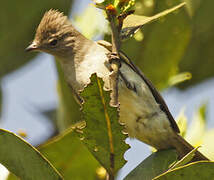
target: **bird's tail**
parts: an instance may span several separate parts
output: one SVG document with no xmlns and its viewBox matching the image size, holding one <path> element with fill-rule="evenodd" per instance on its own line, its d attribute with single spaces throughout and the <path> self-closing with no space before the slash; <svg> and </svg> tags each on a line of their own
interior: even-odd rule
<svg viewBox="0 0 214 180">
<path fill-rule="evenodd" d="M 182 138 L 179 134 L 175 133 L 175 136 L 173 145 L 176 149 L 178 153 L 179 157 L 180 158 L 184 157 L 187 154 L 194 149 L 194 147 L 188 143 L 185 139 Z M 203 154 L 198 151 L 197 152 L 196 150 L 195 155 L 192 160 L 192 161 L 196 161 L 207 160 L 209 161 L 209 159 L 203 155 Z"/>
</svg>

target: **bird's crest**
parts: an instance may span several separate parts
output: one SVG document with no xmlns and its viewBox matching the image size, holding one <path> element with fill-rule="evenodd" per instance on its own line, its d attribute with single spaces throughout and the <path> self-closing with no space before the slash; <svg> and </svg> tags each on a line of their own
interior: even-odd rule
<svg viewBox="0 0 214 180">
<path fill-rule="evenodd" d="M 46 38 L 50 36 L 51 34 L 60 35 L 60 32 L 63 31 L 65 32 L 69 25 L 70 29 L 71 24 L 68 19 L 63 13 L 58 11 L 59 10 L 50 9 L 52 10 L 47 11 L 44 15 L 37 29 L 35 38 L 38 40 L 41 40 Z"/>
</svg>

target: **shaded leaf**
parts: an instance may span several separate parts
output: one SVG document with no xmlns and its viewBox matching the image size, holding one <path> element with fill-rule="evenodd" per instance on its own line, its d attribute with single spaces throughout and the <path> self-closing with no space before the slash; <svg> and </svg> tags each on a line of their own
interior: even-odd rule
<svg viewBox="0 0 214 180">
<path fill-rule="evenodd" d="M 20 178 L 24 180 L 35 180 L 42 179 L 51 180 L 58 180 L 63 179 L 61 176 L 49 162 L 33 147 L 22 139 L 10 132 L 2 129 L 0 129 L 0 163 L 1 163 L 10 171 L 15 174 Z"/>
<path fill-rule="evenodd" d="M 122 127 L 118 121 L 118 115 L 117 108 L 110 107 L 109 103 L 110 101 L 110 92 L 104 91 L 103 88 L 103 81 L 95 75 L 92 75 L 91 79 L 91 83 L 85 88 L 81 95 L 85 101 L 82 111 L 83 113 L 83 118 L 86 122 L 86 127 L 82 131 L 81 137 L 85 137 L 83 141 L 91 152 L 108 172 L 113 174 L 125 164 L 125 159 L 124 161 L 123 155 L 128 148 L 128 146 L 125 142 L 125 135 L 122 134 Z"/>
<path fill-rule="evenodd" d="M 158 180 L 176 180 L 180 179 L 185 180 L 189 180 L 191 176 L 191 179 L 204 180 L 209 180 L 214 178 L 214 170 L 213 172 L 214 166 L 214 162 L 194 162 L 176 169 L 169 171 L 153 179 Z"/>
<path fill-rule="evenodd" d="M 10 72 L 18 68 L 33 58 L 36 55 L 33 53 L 27 53 L 24 51 L 25 49 L 33 38 L 33 36 L 35 33 L 35 29 L 42 17 L 45 11 L 49 10 L 51 8 L 59 9 L 67 14 L 70 9 L 72 0 L 66 0 L 62 1 L 54 0 L 45 0 L 41 2 L 39 1 L 33 1 L 23 0 L 21 1 L 1 1 L 0 12 L 0 35 L 1 33 L 0 40 L 0 77 L 1 77 Z"/>
<path fill-rule="evenodd" d="M 125 39 L 131 36 L 140 28 L 144 25 L 160 18 L 166 16 L 166 15 L 175 11 L 185 5 L 185 3 L 180 3 L 180 4 L 174 7 L 157 14 L 153 16 L 149 17 L 137 15 L 129 15 L 124 21 L 122 30 L 121 35 L 122 39 Z"/>
<path fill-rule="evenodd" d="M 177 154 L 175 150 L 166 150 L 162 151 L 159 151 L 152 154 L 148 157 L 142 162 L 132 171 L 126 176 L 124 180 L 149 180 L 166 171 L 173 162 L 177 160 Z"/>
<path fill-rule="evenodd" d="M 76 135 L 72 128 L 71 128 L 67 130 L 62 134 L 50 140 L 46 143 L 38 147 L 41 153 L 50 160 L 50 161 L 59 171 L 63 176 L 65 180 L 75 179 L 76 180 L 81 180 L 85 179 L 90 180 L 94 180 L 96 176 L 96 169 L 100 166 L 96 159 L 95 159 L 85 146 L 79 139 Z"/>
</svg>

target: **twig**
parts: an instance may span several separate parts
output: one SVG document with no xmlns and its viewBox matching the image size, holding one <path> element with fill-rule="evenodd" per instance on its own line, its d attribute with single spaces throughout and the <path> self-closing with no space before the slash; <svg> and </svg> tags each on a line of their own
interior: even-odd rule
<svg viewBox="0 0 214 180">
<path fill-rule="evenodd" d="M 117 25 L 117 21 L 116 16 L 111 13 L 112 12 L 107 11 L 108 20 L 109 20 L 112 32 L 112 51 L 111 55 L 109 59 L 110 59 L 111 67 L 112 71 L 113 71 L 111 75 L 111 85 L 112 87 L 111 100 L 110 104 L 113 106 L 119 107 L 117 106 L 119 105 L 118 98 L 118 82 L 119 74 L 118 74 L 120 66 L 120 59 L 119 55 L 120 47 L 120 34 L 119 36 L 120 30 Z"/>
</svg>

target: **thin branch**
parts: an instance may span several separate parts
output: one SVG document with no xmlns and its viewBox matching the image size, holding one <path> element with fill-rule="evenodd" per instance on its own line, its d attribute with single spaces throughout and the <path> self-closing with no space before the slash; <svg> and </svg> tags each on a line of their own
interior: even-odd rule
<svg viewBox="0 0 214 180">
<path fill-rule="evenodd" d="M 111 75 L 111 85 L 112 87 L 111 100 L 110 104 L 113 106 L 114 106 L 118 107 L 119 103 L 118 100 L 118 80 L 119 76 L 120 60 L 119 54 L 121 42 L 120 40 L 120 36 L 119 34 L 120 30 L 117 25 L 117 21 L 116 16 L 112 14 L 113 13 L 107 11 L 108 20 L 109 20 L 111 28 L 112 34 L 112 53 L 110 58 L 111 68 L 113 72 Z"/>
</svg>

